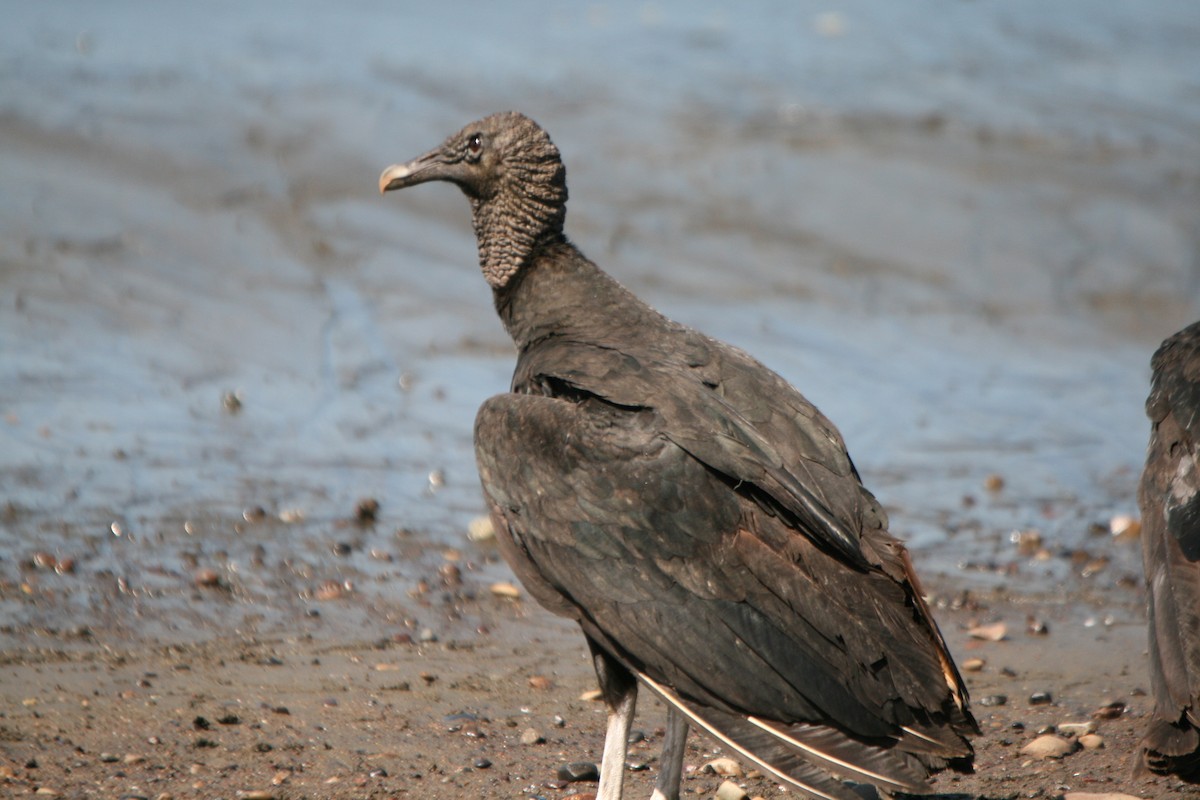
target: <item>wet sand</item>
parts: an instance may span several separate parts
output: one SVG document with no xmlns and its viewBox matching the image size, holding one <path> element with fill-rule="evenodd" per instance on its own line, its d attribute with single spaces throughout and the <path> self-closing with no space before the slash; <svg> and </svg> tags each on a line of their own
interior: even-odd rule
<svg viewBox="0 0 1200 800">
<path fill-rule="evenodd" d="M 386 4 L 147 14 L 133 3 L 26 10 L 4 32 L 0 132 L 6 186 L 0 200 L 0 789 L 22 795 L 44 788 L 66 796 L 480 797 L 565 796 L 581 788 L 553 784 L 559 764 L 598 759 L 603 726 L 580 636 L 539 609 L 489 592 L 512 577 L 490 546 L 465 535 L 481 508 L 469 438 L 476 406 L 508 385 L 512 355 L 477 270 L 466 205 L 451 188 L 379 199 L 374 180 L 383 166 L 425 150 L 468 119 L 508 106 L 543 122 L 563 150 L 571 181 L 567 231 L 588 254 L 670 315 L 744 347 L 794 382 L 840 426 L 862 474 L 911 548 L 955 657 L 987 660 L 967 678 L 983 728 L 976 776 L 939 782 L 950 797 L 1053 797 L 1068 790 L 1185 797 L 1173 782 L 1130 779 L 1131 749 L 1149 706 L 1138 546 L 1108 533 L 1112 516 L 1131 512 L 1148 427 L 1142 414 L 1150 354 L 1163 337 L 1200 315 L 1200 142 L 1194 137 L 1200 24 L 1170 3 L 1086 11 L 1069 3 L 1023 17 L 993 6 L 855 2 L 833 12 L 784 9 L 734 20 L 715 8 L 610 4 L 576 12 L 521 6 L 542 44 L 516 53 L 505 41 L 531 36 L 512 18 L 487 12 L 464 28 L 448 10 L 406 15 Z M 1097 725 L 1106 746 L 1041 763 L 1018 752 L 1045 725 L 1082 721 L 1113 700 L 1128 710 Z M 652 768 L 630 774 L 632 797 L 649 795 L 662 713 L 647 699 L 634 758 Z M 1006 621 L 1005 642 L 972 641 L 972 625 Z M 687 764 L 702 767 L 714 743 L 693 736 Z M 687 791 L 706 797 L 720 780 L 689 772 Z M 382 505 L 374 524 L 355 520 L 363 497 Z M 752 795 L 788 797 L 761 778 L 748 779 Z M 1019 549 L 1013 531 L 1037 531 L 1043 545 Z M 1027 634 L 1028 618 L 1046 623 L 1048 635 Z M 519 744 L 531 726 L 547 743 Z"/>
</svg>

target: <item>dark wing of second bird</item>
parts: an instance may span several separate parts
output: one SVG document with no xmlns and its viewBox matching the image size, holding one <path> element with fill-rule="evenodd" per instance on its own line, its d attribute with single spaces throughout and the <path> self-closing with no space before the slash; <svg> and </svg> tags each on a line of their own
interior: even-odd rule
<svg viewBox="0 0 1200 800">
<path fill-rule="evenodd" d="M 1200 322 L 1168 338 L 1152 359 L 1153 383 L 1145 408 L 1153 426 L 1139 492 L 1143 519 L 1142 546 L 1149 601 L 1151 675 L 1157 704 L 1141 745 L 1139 768 L 1159 772 L 1173 772 L 1194 782 L 1200 782 Z"/>
<path fill-rule="evenodd" d="M 971 758 L 964 734 L 974 730 L 963 686 L 921 599 L 903 549 L 887 534 L 884 514 L 861 484 L 835 429 L 786 382 L 740 352 L 693 333 L 681 345 L 691 355 L 681 361 L 643 347 L 640 358 L 612 348 L 555 340 L 520 354 L 513 393 L 494 397 L 481 408 L 476 424 L 477 459 L 504 553 L 531 594 L 550 609 L 578 620 L 589 638 L 627 667 L 645 677 L 698 722 L 777 771 L 832 797 L 848 796 L 823 770 L 907 791 L 923 790 L 927 771 Z"/>
</svg>

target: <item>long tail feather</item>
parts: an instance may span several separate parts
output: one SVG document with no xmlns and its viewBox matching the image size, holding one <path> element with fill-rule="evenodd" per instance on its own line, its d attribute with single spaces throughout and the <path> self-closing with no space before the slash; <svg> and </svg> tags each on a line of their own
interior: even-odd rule
<svg viewBox="0 0 1200 800">
<path fill-rule="evenodd" d="M 928 793 L 930 788 L 920 765 L 888 750 L 857 742 L 832 729 L 803 724 L 787 726 L 698 706 L 681 698 L 673 691 L 643 674 L 639 676 L 643 683 L 665 702 L 679 710 L 696 727 L 705 731 L 742 756 L 778 778 L 819 800 L 860 800 L 859 795 L 846 786 L 839 778 L 872 784 L 886 790 L 918 794 Z"/>
</svg>

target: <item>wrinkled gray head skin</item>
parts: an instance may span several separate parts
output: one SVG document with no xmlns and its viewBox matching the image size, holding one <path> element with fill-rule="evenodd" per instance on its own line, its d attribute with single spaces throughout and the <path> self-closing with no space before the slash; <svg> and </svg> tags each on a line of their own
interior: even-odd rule
<svg viewBox="0 0 1200 800">
<path fill-rule="evenodd" d="M 380 177 L 381 193 L 431 181 L 448 181 L 459 186 L 471 202 L 482 271 L 493 289 L 502 289 L 541 245 L 561 239 L 567 196 L 564 168 L 558 150 L 547 135 L 532 119 L 513 111 L 491 115 L 471 124 L 446 139 L 439 147 L 409 162 L 388 167 Z"/>
</svg>

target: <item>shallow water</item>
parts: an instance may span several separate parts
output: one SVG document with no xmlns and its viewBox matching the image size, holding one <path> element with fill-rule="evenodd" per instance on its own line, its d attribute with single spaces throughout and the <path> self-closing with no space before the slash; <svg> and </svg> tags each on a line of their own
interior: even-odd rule
<svg viewBox="0 0 1200 800">
<path fill-rule="evenodd" d="M 451 187 L 427 187 L 380 199 L 374 185 L 381 167 L 424 151 L 469 120 L 502 107 L 526 110 L 554 135 L 570 171 L 569 233 L 593 259 L 671 316 L 744 347 L 795 383 L 840 426 L 860 469 L 916 552 L 922 572 L 983 565 L 968 581 L 1006 580 L 1015 590 L 1052 591 L 1073 568 L 1060 557 L 997 578 L 993 566 L 1017 559 L 1007 538 L 1012 529 L 1041 529 L 1052 553 L 1099 548 L 1116 560 L 1103 585 L 1137 568 L 1136 554 L 1090 532 L 1116 512 L 1131 512 L 1147 429 L 1141 410 L 1156 342 L 1200 314 L 1200 12 L 1179 3 L 864 3 L 778 4 L 739 16 L 714 4 L 540 4 L 411 10 L 387 3 L 150 9 L 136 3 L 27 5 L 0 32 L 0 131 L 5 189 L 0 199 L 0 607 L 11 623 L 65 629 L 109 603 L 131 631 L 163 609 L 169 636 L 230 610 L 284 624 L 308 608 L 323 581 L 352 580 L 403 617 L 406 589 L 436 565 L 438 546 L 462 547 L 490 578 L 504 575 L 462 532 L 481 509 L 469 441 L 475 407 L 507 384 L 513 358 L 477 269 L 466 204 Z M 196 606 L 193 570 L 216 567 L 232 591 Z M 345 525 L 362 496 L 381 500 L 381 522 L 365 531 Z M 60 576 L 27 565 L 38 550 L 76 558 L 76 573 Z M 259 507 L 275 522 L 248 525 L 242 512 Z M 987 475 L 1003 476 L 1001 492 L 983 489 Z M 348 558 L 329 555 L 337 542 L 352 544 Z"/>
</svg>

